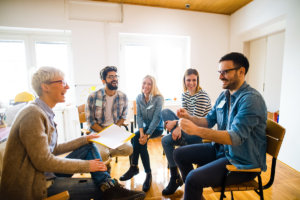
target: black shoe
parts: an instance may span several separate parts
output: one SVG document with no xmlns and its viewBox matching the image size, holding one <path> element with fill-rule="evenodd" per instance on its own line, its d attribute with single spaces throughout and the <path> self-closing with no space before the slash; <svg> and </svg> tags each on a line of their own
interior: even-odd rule
<svg viewBox="0 0 300 200">
<path fill-rule="evenodd" d="M 151 173 L 147 173 L 146 178 L 143 184 L 143 191 L 146 192 L 150 189 L 152 181 L 152 174 Z"/>
<path fill-rule="evenodd" d="M 125 181 L 130 179 L 135 175 L 139 173 L 139 168 L 136 166 L 130 166 L 129 170 L 123 175 L 120 177 L 121 182 L 122 181 Z"/>
<path fill-rule="evenodd" d="M 168 185 L 162 192 L 163 195 L 169 195 L 174 194 L 178 187 L 182 186 L 183 185 L 183 181 L 180 176 L 174 177 L 171 176 L 171 177 L 170 181 Z"/>
<path fill-rule="evenodd" d="M 143 191 L 139 191 L 129 190 L 123 187 L 123 185 L 119 184 L 117 180 L 115 179 L 108 179 L 108 180 L 100 185 L 100 189 L 103 193 L 103 199 L 106 200 L 142 200 L 144 199 L 146 195 Z"/>
</svg>

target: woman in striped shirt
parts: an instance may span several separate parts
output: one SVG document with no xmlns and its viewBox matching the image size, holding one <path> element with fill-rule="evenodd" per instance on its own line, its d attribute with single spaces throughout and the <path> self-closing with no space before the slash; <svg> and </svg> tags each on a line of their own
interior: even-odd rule
<svg viewBox="0 0 300 200">
<path fill-rule="evenodd" d="M 178 169 L 174 161 L 173 154 L 176 145 L 183 146 L 183 145 L 199 143 L 202 142 L 202 138 L 197 136 L 189 135 L 183 132 L 178 125 L 178 118 L 174 112 L 169 109 L 164 109 L 162 112 L 162 117 L 165 124 L 166 129 L 172 133 L 167 135 L 162 138 L 162 145 L 167 158 L 170 169 L 171 176 L 170 181 L 168 185 L 162 192 L 163 195 L 169 195 L 174 193 L 183 183 L 183 182 L 178 172 Z M 190 68 L 186 70 L 183 79 L 183 84 L 184 92 L 182 95 L 182 107 L 187 110 L 189 114 L 194 116 L 203 117 L 211 110 L 211 103 L 210 99 L 205 91 L 200 87 L 199 82 L 199 72 L 195 69 Z"/>
</svg>

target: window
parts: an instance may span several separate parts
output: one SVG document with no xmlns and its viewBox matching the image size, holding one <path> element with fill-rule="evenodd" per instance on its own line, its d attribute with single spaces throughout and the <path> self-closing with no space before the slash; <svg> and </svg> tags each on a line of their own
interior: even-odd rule
<svg viewBox="0 0 300 200">
<path fill-rule="evenodd" d="M 175 98 L 179 99 L 183 90 L 182 85 L 182 79 L 184 71 L 189 65 L 189 37 L 183 36 L 171 36 L 128 34 L 120 34 L 120 42 L 121 46 L 120 53 L 121 57 L 120 78 L 120 88 L 127 92 L 129 100 L 134 100 L 141 91 L 142 79 L 148 74 L 153 76 L 156 78 L 158 87 L 165 99 L 171 99 Z"/>
<path fill-rule="evenodd" d="M 52 66 L 60 69 L 65 73 L 68 84 L 72 80 L 70 64 L 70 47 L 69 36 L 64 32 L 53 31 L 23 30 L 6 30 L 0 28 L 0 68 L 1 72 L 0 79 L 0 87 L 1 93 L 0 100 L 3 104 L 7 105 L 12 102 L 16 94 L 25 91 L 34 92 L 31 88 L 31 75 L 36 69 L 42 66 Z M 73 101 L 72 92 L 67 92 L 67 101 Z"/>
<path fill-rule="evenodd" d="M 0 40 L 0 85 L 1 89 L 0 98 L 1 102 L 7 104 L 12 100 L 13 100 L 16 94 L 16 91 L 28 91 L 27 81 L 28 83 L 27 74 L 25 51 L 24 41 L 18 40 Z"/>
</svg>

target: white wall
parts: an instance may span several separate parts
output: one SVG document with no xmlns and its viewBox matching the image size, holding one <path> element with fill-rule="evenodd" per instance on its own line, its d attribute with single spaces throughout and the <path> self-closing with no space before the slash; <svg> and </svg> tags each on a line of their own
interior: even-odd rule
<svg viewBox="0 0 300 200">
<path fill-rule="evenodd" d="M 213 103 L 221 91 L 220 85 L 216 71 L 219 58 L 229 51 L 229 16 L 170 9 L 157 8 L 131 5 L 124 5 L 123 10 L 123 21 L 119 23 L 79 20 L 69 20 L 68 1 L 54 0 L 0 0 L 0 26 L 55 29 L 72 30 L 72 41 L 74 73 L 75 84 L 95 84 L 100 83 L 99 78 L 99 70 L 106 65 L 115 65 L 119 66 L 119 33 L 138 33 L 172 35 L 181 35 L 190 36 L 191 40 L 191 55 L 190 59 L 191 67 L 198 68 L 200 75 L 200 85 L 207 91 Z M 102 4 L 99 2 L 91 2 L 94 4 Z M 88 12 L 85 9 L 81 12 Z"/>
<path fill-rule="evenodd" d="M 285 39 L 283 63 L 281 92 L 280 109 L 280 114 L 279 123 L 286 128 L 286 133 L 282 147 L 278 158 L 285 163 L 299 171 L 300 171 L 300 158 L 297 154 L 300 150 L 299 142 L 300 138 L 299 130 L 300 114 L 300 108 L 299 104 L 300 100 L 299 77 L 300 69 L 300 19 L 300 1 L 296 0 L 255 0 L 232 15 L 230 19 L 230 49 L 233 51 L 238 51 L 243 52 L 244 46 L 244 42 L 266 35 L 283 30 L 285 30 Z"/>
</svg>

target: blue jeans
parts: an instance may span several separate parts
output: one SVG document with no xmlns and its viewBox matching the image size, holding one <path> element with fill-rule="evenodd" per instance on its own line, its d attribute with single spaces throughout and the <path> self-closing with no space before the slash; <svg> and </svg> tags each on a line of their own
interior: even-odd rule
<svg viewBox="0 0 300 200">
<path fill-rule="evenodd" d="M 100 159 L 102 162 L 102 159 L 96 147 L 93 143 L 88 143 L 90 144 L 84 145 L 70 153 L 66 158 L 73 159 L 89 160 Z M 100 186 L 100 184 L 104 182 L 106 179 L 110 178 L 110 176 L 108 172 L 104 172 L 100 171 L 98 172 L 91 172 L 91 175 L 94 182 L 96 186 Z M 70 177 L 74 174 L 60 174 L 56 173 L 55 175 L 59 177 Z"/>
<path fill-rule="evenodd" d="M 144 169 L 146 173 L 150 173 L 151 172 L 149 154 L 147 148 L 147 142 L 144 146 L 139 143 L 140 133 L 138 130 L 135 134 L 135 135 L 131 140 L 132 145 L 133 147 L 132 160 L 132 164 L 137 166 L 138 164 L 139 155 L 141 156 L 142 164 L 143 162 Z M 163 129 L 155 129 L 155 130 L 150 137 L 150 138 L 154 138 L 159 136 L 162 135 L 163 131 Z M 145 134 L 148 128 L 144 128 L 144 132 Z"/>
<path fill-rule="evenodd" d="M 174 157 L 175 161 L 181 172 L 185 185 L 184 200 L 188 200 L 201 199 L 204 187 L 217 186 L 221 186 L 223 179 L 227 172 L 226 165 L 231 164 L 225 156 L 221 157 L 217 157 L 215 148 L 211 143 L 199 144 L 188 145 L 183 147 L 177 148 L 174 152 Z M 236 184 L 254 179 L 257 174 L 249 173 L 245 173 L 241 174 L 233 174 L 229 176 L 226 181 L 227 185 L 232 184 Z M 200 167 L 194 169 L 192 164 L 196 164 Z"/>
<path fill-rule="evenodd" d="M 186 134 L 184 131 L 181 131 L 181 139 L 179 140 L 174 141 L 172 138 L 172 135 L 170 134 L 167 135 L 162 138 L 162 145 L 168 161 L 169 165 L 169 167 L 176 167 L 176 165 L 174 161 L 173 154 L 176 145 L 177 146 L 181 146 L 189 144 L 195 144 L 200 143 L 202 142 L 202 138 L 197 136 L 191 135 Z M 179 119 L 175 114 L 174 112 L 169 109 L 166 109 L 162 110 L 162 117 L 164 122 L 170 120 L 179 120 Z"/>
</svg>

